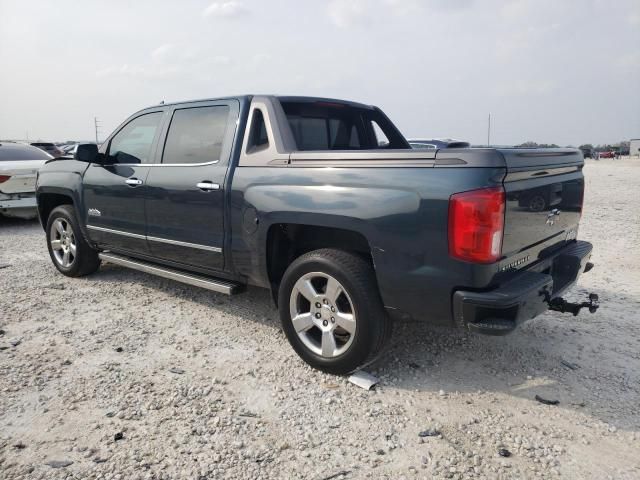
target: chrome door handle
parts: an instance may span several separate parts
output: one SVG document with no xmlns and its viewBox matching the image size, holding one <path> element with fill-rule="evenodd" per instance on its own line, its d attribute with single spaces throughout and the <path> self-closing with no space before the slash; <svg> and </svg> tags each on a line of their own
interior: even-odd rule
<svg viewBox="0 0 640 480">
<path fill-rule="evenodd" d="M 132 186 L 138 186 L 143 184 L 143 181 L 134 177 L 130 178 L 128 178 L 125 182 L 127 185 Z"/>
<path fill-rule="evenodd" d="M 219 184 L 206 181 L 202 181 L 204 182 L 197 183 L 196 186 L 199 189 L 203 191 L 210 191 L 217 190 L 221 189 Z"/>
</svg>

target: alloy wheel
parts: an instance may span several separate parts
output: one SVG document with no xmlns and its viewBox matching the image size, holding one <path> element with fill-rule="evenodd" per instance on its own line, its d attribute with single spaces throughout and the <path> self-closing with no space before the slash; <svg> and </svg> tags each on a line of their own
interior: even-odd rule
<svg viewBox="0 0 640 480">
<path fill-rule="evenodd" d="M 333 358 L 339 356 L 348 350 L 352 343 L 356 332 L 357 323 L 355 310 L 352 302 L 344 286 L 335 278 L 328 274 L 320 272 L 310 272 L 298 279 L 292 290 L 290 298 L 290 313 L 293 326 L 298 336 L 305 346 L 314 353 L 325 358 Z"/>
<path fill-rule="evenodd" d="M 63 218 L 58 218 L 51 224 L 50 237 L 50 242 L 54 257 L 57 263 L 64 268 L 68 268 L 72 266 L 76 258 L 77 245 L 74 232 L 69 222 Z"/>
</svg>

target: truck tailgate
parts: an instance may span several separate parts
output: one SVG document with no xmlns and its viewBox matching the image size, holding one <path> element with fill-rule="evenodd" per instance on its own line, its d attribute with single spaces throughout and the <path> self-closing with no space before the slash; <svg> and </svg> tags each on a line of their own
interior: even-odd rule
<svg viewBox="0 0 640 480">
<path fill-rule="evenodd" d="M 505 224 L 502 250 L 504 259 L 500 267 L 512 269 L 528 264 L 552 254 L 556 249 L 575 239 L 581 214 L 584 190 L 584 179 L 582 169 L 584 164 L 582 153 L 575 149 L 500 149 L 506 163 L 507 171 L 504 181 L 506 195 Z"/>
</svg>

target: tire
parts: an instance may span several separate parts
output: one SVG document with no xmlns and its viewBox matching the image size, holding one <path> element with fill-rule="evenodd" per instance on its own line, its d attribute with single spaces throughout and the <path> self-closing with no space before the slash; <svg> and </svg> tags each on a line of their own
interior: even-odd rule
<svg viewBox="0 0 640 480">
<path fill-rule="evenodd" d="M 535 212 L 539 212 L 543 211 L 546 207 L 547 203 L 545 199 L 542 195 L 534 195 L 529 199 L 528 204 L 530 211 Z"/>
<path fill-rule="evenodd" d="M 372 266 L 362 257 L 345 251 L 330 249 L 321 249 L 304 254 L 291 263 L 285 272 L 279 290 L 279 308 L 282 327 L 290 343 L 298 355 L 310 366 L 331 374 L 348 374 L 374 361 L 391 335 L 392 325 L 391 319 L 385 313 Z"/>
<path fill-rule="evenodd" d="M 55 208 L 50 214 L 47 221 L 46 229 L 47 245 L 51 259 L 55 267 L 63 274 L 70 277 L 78 277 L 87 275 L 96 271 L 100 265 L 98 254 L 86 241 L 79 227 L 73 205 L 62 205 Z"/>
</svg>

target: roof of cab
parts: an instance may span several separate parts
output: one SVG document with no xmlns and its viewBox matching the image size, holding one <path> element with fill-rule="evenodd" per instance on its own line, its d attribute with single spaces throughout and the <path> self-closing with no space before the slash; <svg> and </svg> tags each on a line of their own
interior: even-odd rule
<svg viewBox="0 0 640 480">
<path fill-rule="evenodd" d="M 368 109 L 373 109 L 373 106 L 351 101 L 338 99 L 320 97 L 300 96 L 272 95 L 263 95 L 245 94 L 243 95 L 197 99 L 179 101 L 167 103 L 161 103 L 140 109 L 139 112 L 150 109 L 186 104 L 215 101 L 230 100 L 244 100 L 249 101 L 254 97 L 268 97 L 275 98 L 282 102 L 315 103 L 336 104 L 357 108 Z"/>
</svg>

